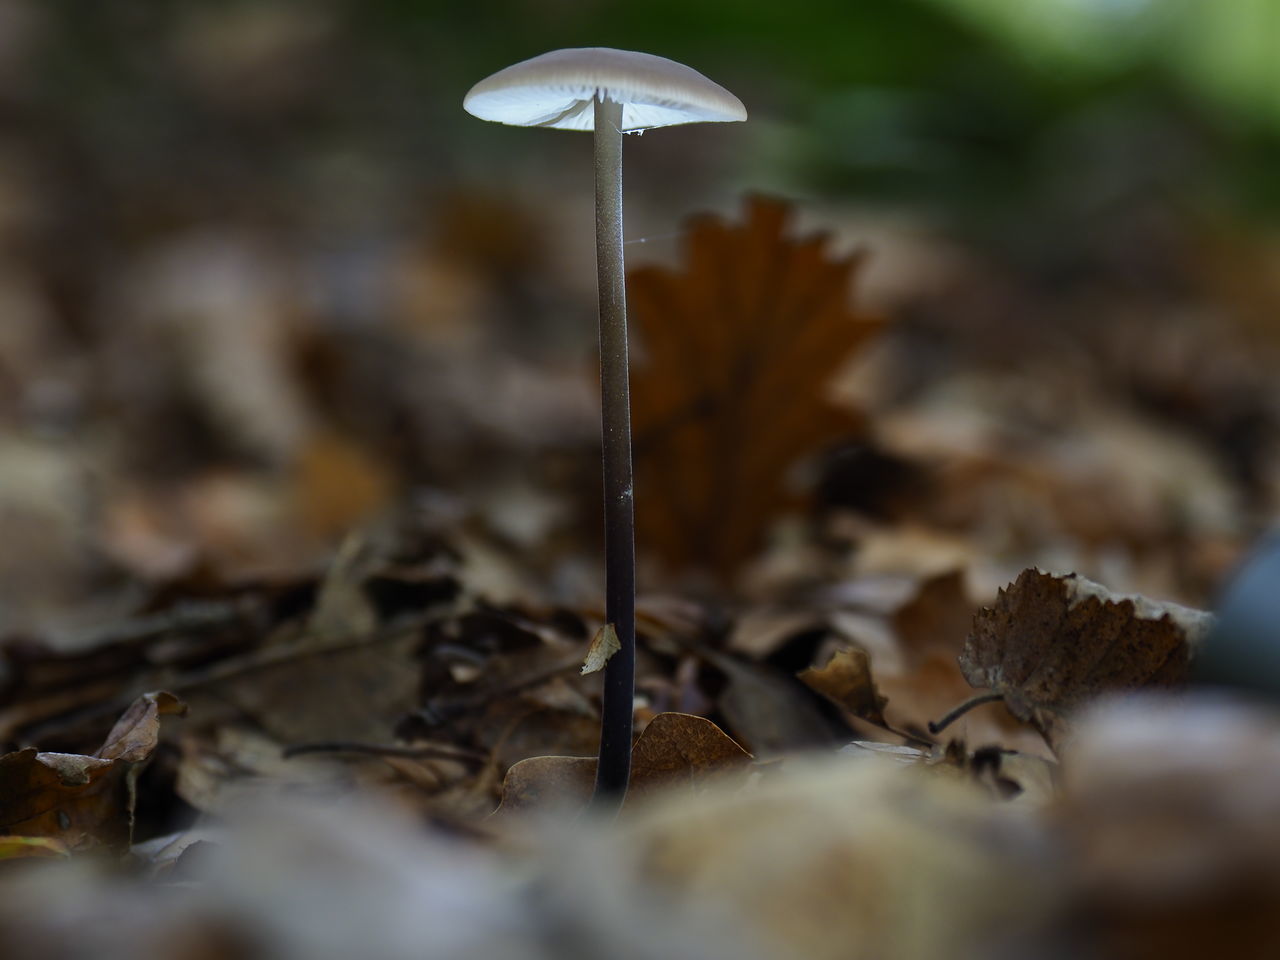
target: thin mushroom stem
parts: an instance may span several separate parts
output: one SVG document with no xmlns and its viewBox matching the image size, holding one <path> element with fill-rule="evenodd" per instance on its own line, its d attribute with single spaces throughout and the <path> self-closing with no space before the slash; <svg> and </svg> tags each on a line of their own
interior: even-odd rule
<svg viewBox="0 0 1280 960">
<path fill-rule="evenodd" d="M 625 794 L 630 776 L 635 662 L 635 567 L 633 486 L 622 221 L 622 105 L 599 95 L 594 98 L 594 155 L 602 420 L 606 618 L 616 631 L 621 648 L 608 660 L 604 671 L 600 742 L 593 807 L 600 810 L 617 810 Z"/>
</svg>

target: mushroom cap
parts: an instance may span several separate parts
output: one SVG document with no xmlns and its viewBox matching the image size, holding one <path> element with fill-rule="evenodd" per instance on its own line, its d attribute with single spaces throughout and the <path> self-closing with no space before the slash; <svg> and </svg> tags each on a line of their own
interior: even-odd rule
<svg viewBox="0 0 1280 960">
<path fill-rule="evenodd" d="M 464 109 L 482 119 L 514 125 L 590 131 L 594 128 L 593 100 L 598 97 L 623 104 L 622 131 L 632 131 L 685 123 L 743 121 L 748 115 L 740 99 L 692 68 L 666 58 L 645 53 L 598 47 L 555 50 L 507 67 L 474 85 L 464 99 Z"/>
</svg>

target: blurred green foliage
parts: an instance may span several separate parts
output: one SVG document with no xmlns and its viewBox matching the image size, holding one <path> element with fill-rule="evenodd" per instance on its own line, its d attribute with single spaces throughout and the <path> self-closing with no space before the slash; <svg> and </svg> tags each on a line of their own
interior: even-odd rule
<svg viewBox="0 0 1280 960">
<path fill-rule="evenodd" d="M 1189 203 L 1226 201 L 1254 216 L 1280 213 L 1280 193 L 1273 172 L 1280 157 L 1280 2 L 1269 0 L 810 0 L 782 5 L 758 0 L 659 0 L 635 6 L 573 0 L 452 5 L 423 0 L 388 0 L 363 5 L 361 19 L 410 60 L 428 50 L 433 65 L 447 64 L 461 86 L 501 66 L 556 46 L 611 45 L 649 50 L 694 63 L 746 97 L 758 124 L 756 174 L 800 192 L 834 193 L 940 209 L 967 219 L 1041 214 L 1052 218 L 1060 205 L 1101 203 L 1136 192 L 1176 193 Z"/>
<path fill-rule="evenodd" d="M 736 161 L 738 182 L 766 189 L 919 209 L 977 234 L 1021 244 L 1025 230 L 1065 231 L 1103 211 L 1145 198 L 1259 219 L 1280 215 L 1280 56 L 1280 0 L 796 0 L 653 0 L 639 5 L 592 0 L 491 0 L 485 4 L 421 0 L 116 0 L 108 4 L 47 0 L 37 5 L 46 36 L 25 101 L 35 125 L 54 127 L 111 176 L 155 186 L 184 166 L 185 179 L 169 193 L 179 207 L 213 197 L 222 209 L 240 204 L 262 210 L 324 186 L 335 162 L 353 162 L 393 194 L 411 184 L 465 178 L 502 136 L 463 114 L 459 100 L 470 84 L 506 64 L 557 47 L 595 44 L 642 49 L 689 62 L 743 96 L 753 115 Z M 296 95 L 262 63 L 280 37 L 271 35 L 273 9 L 317 22 L 325 65 L 304 95 Z M 237 10 L 243 43 L 267 51 L 259 58 L 231 51 Z M 232 85 L 226 97 L 192 90 Z M 200 187 L 195 200 L 175 196 L 192 184 Z M 269 190 L 245 189 L 248 181 L 272 183 Z"/>
</svg>

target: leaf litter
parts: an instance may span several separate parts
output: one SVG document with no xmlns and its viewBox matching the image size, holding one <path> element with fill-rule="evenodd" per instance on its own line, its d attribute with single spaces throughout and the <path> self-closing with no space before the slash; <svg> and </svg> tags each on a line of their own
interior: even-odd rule
<svg viewBox="0 0 1280 960">
<path fill-rule="evenodd" d="M 1208 455 L 1141 422 L 1107 435 L 1107 396 L 1088 424 L 1152 462 L 1118 467 L 1113 490 L 1104 456 L 1084 475 L 1061 469 L 1081 448 L 1062 426 L 991 420 L 992 394 L 954 380 L 851 395 L 842 379 L 900 333 L 849 299 L 868 264 L 822 236 L 794 236 L 782 201 L 752 198 L 740 223 L 704 217 L 690 225 L 682 268 L 638 268 L 629 280 L 642 360 L 635 383 L 641 550 L 653 589 L 640 596 L 633 791 L 614 823 L 581 812 L 594 781 L 600 682 L 585 669 L 609 655 L 588 540 L 568 525 L 591 451 L 568 398 L 538 452 L 526 419 L 486 426 L 471 447 L 448 424 L 485 422 L 442 401 L 429 414 L 439 449 L 388 452 L 386 410 L 408 409 L 394 379 L 354 369 L 337 335 L 219 325 L 217 298 L 201 300 L 197 328 L 178 330 L 158 297 L 147 328 L 215 345 L 219 357 L 267 343 L 252 389 L 273 415 L 255 423 L 224 377 L 202 374 L 197 402 L 214 415 L 214 431 L 259 452 L 292 446 L 283 483 L 218 468 L 149 494 L 132 482 L 110 506 L 104 546 L 146 588 L 119 602 L 120 615 L 42 631 L 27 623 L 0 642 L 0 827 L 0 934 L 13 956 L 281 957 L 780 957 L 1201 956 L 1228 943 L 1241 956 L 1273 955 L 1276 712 L 1185 684 L 1209 614 L 1034 568 L 1036 556 L 1126 556 L 1115 568 L 1179 597 L 1240 547 L 1187 485 L 1142 497 L 1153 471 L 1201 476 Z M 474 465 L 474 491 L 404 498 L 406 461 L 466 488 L 453 463 Z M 131 282 L 182 291 L 174 277 L 221 253 L 195 242 Z M 318 382 L 369 408 L 359 438 L 310 404 Z M 520 448 L 538 484 L 488 476 L 496 451 Z M 457 345 L 459 333 L 427 310 L 417 336 Z M 256 279 L 251 308 L 266 323 L 280 292 Z M 1206 568 L 1154 562 L 1159 544 L 1181 558 L 1201 544 Z M 982 692 L 999 696 L 941 730 L 938 720 Z M 460 247 L 443 272 L 494 271 Z M 145 419 L 174 384 L 157 382 L 132 413 Z M 1056 388 L 1052 372 L 1022 382 L 1025 398 Z M 494 494 L 531 507 L 528 523 L 495 506 Z M 234 255 L 223 268 L 259 276 Z"/>
</svg>

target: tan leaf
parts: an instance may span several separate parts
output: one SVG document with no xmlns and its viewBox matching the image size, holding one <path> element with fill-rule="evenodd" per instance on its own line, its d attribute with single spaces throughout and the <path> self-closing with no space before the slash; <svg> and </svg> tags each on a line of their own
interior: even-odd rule
<svg viewBox="0 0 1280 960">
<path fill-rule="evenodd" d="M 581 675 L 585 675 L 602 670 L 610 658 L 622 648 L 613 623 L 606 623 L 597 630 L 592 640 L 581 670 Z"/>
<path fill-rule="evenodd" d="M 627 805 L 642 797 L 679 788 L 700 789 L 731 774 L 744 771 L 751 762 L 752 756 L 708 719 L 681 713 L 663 713 L 655 716 L 637 740 L 633 749 L 631 780 L 627 797 Z M 595 779 L 596 759 L 592 757 L 566 757 L 544 756 L 521 760 L 509 769 L 503 784 L 500 813 L 531 809 L 571 809 L 583 807 L 590 799 Z"/>
<path fill-rule="evenodd" d="M 521 760 L 509 768 L 503 781 L 500 813 L 531 809 L 549 811 L 580 808 L 591 798 L 596 773 L 597 759 L 592 757 L 538 756 Z"/>
<path fill-rule="evenodd" d="M 807 668 L 798 674 L 799 679 L 811 688 L 856 716 L 882 727 L 886 725 L 883 712 L 886 700 L 877 690 L 871 675 L 869 657 L 862 649 L 853 648 L 836 651 L 822 668 Z"/>
<path fill-rule="evenodd" d="M 1070 715 L 1079 707 L 1103 693 L 1137 688 L 1178 686 L 1186 680 L 1189 660 L 1211 627 L 1212 615 L 1174 604 L 1156 602 L 1139 596 L 1117 594 L 1076 575 L 1058 576 L 1031 569 L 1023 571 L 1013 585 L 1000 590 L 995 606 L 979 611 L 960 658 L 962 672 L 971 685 L 1000 693 L 1011 713 L 1034 724 L 1056 751 L 1070 732 Z"/>
<path fill-rule="evenodd" d="M 725 578 L 753 556 L 776 513 L 796 499 L 787 482 L 795 463 L 861 431 L 861 417 L 833 405 L 827 394 L 832 378 L 849 357 L 879 329 L 880 322 L 851 310 L 847 290 L 860 264 L 859 256 L 832 257 L 825 236 L 789 236 L 790 207 L 777 200 L 755 197 L 748 200 L 745 224 L 731 224 L 712 216 L 694 221 L 686 231 L 684 269 L 645 267 L 629 272 L 628 296 L 644 359 L 631 373 L 638 483 L 643 492 L 643 508 L 637 511 L 640 544 L 673 567 L 704 566 Z"/>
<path fill-rule="evenodd" d="M 650 722 L 636 742 L 633 754 L 633 773 L 630 797 L 637 798 L 653 792 L 681 785 L 699 789 L 725 773 L 741 771 L 751 762 L 751 755 L 707 718 L 686 714 L 670 712 L 658 715 Z"/>
</svg>

